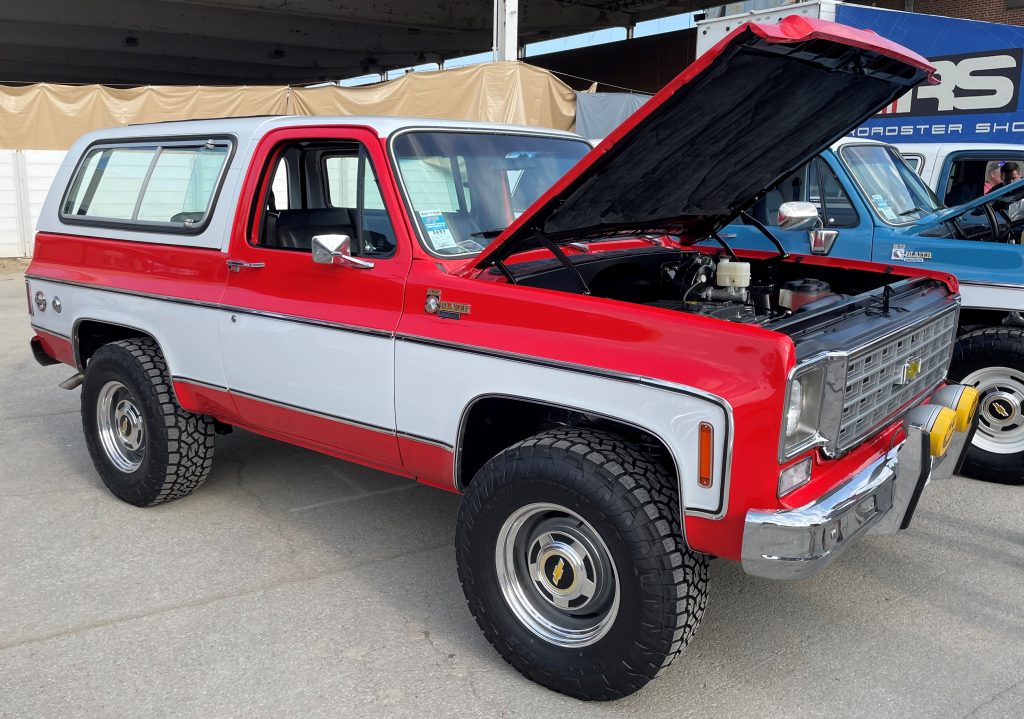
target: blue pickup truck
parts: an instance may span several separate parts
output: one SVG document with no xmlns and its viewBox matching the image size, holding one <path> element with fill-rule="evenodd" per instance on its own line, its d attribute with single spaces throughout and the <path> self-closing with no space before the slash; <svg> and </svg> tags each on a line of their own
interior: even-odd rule
<svg viewBox="0 0 1024 719">
<path fill-rule="evenodd" d="M 954 208 L 946 208 L 892 145 L 863 139 L 845 138 L 767 191 L 754 206 L 720 233 L 721 238 L 738 247 L 769 250 L 772 246 L 764 232 L 772 234 L 787 252 L 822 254 L 947 271 L 959 277 L 963 301 L 959 335 L 950 371 L 950 379 L 976 386 L 982 394 L 979 428 L 962 470 L 971 477 L 1024 485 L 1024 239 L 1024 181 L 1014 183 Z M 814 224 L 808 229 L 808 213 Z"/>
</svg>

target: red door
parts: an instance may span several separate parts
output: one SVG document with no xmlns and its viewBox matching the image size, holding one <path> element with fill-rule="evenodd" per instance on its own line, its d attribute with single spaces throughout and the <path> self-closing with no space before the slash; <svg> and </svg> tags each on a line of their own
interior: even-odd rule
<svg viewBox="0 0 1024 719">
<path fill-rule="evenodd" d="M 244 425 L 316 449 L 394 471 L 401 471 L 394 411 L 394 332 L 401 314 L 404 284 L 411 262 L 411 245 L 379 138 L 369 129 L 308 127 L 269 132 L 255 153 L 250 176 L 246 180 L 227 259 L 231 269 L 223 301 L 227 307 L 220 330 L 221 350 L 228 385 Z M 317 264 L 311 251 L 314 237 L 339 238 L 350 237 L 351 254 L 359 264 Z"/>
</svg>

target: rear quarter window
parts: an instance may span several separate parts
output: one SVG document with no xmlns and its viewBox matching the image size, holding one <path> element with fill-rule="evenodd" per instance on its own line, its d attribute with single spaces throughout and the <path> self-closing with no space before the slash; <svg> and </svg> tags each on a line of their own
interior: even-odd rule
<svg viewBox="0 0 1024 719">
<path fill-rule="evenodd" d="M 74 174 L 61 206 L 61 218 L 66 222 L 116 227 L 139 226 L 151 230 L 192 233 L 201 230 L 211 214 L 233 148 L 230 140 L 177 141 L 170 140 L 141 143 L 106 143 L 90 147 Z"/>
</svg>

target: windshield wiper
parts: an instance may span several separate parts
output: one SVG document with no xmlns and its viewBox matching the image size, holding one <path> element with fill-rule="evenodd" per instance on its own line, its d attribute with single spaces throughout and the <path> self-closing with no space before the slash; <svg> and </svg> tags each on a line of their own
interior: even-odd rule
<svg viewBox="0 0 1024 719">
<path fill-rule="evenodd" d="M 915 212 L 926 212 L 925 208 L 918 207 L 914 207 L 903 212 L 898 213 L 898 216 L 901 217 L 906 216 Z"/>
<path fill-rule="evenodd" d="M 489 239 L 494 238 L 501 234 L 506 228 L 503 227 L 494 229 L 486 230 L 470 233 L 469 237 L 481 237 Z"/>
</svg>

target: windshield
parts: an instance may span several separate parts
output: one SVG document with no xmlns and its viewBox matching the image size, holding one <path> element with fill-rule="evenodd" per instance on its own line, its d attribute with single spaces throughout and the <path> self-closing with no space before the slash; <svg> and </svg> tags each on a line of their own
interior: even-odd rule
<svg viewBox="0 0 1024 719">
<path fill-rule="evenodd" d="M 895 149 L 881 145 L 850 145 L 842 148 L 841 155 L 845 164 L 876 213 L 886 223 L 895 225 L 912 223 L 942 207 L 938 199 L 922 180 L 902 159 Z"/>
<path fill-rule="evenodd" d="M 529 135 L 418 131 L 400 135 L 394 140 L 392 150 L 407 200 L 426 248 L 438 256 L 457 256 L 478 253 L 591 149 L 583 140 Z"/>
</svg>

